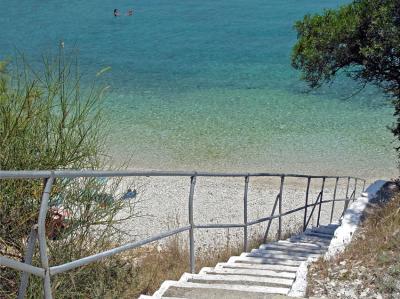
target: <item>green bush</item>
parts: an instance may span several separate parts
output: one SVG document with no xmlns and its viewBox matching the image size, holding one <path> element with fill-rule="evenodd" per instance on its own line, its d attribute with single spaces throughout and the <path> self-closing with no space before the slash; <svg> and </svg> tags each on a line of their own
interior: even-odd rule
<svg viewBox="0 0 400 299">
<path fill-rule="evenodd" d="M 94 83 L 88 88 L 81 89 L 77 58 L 66 59 L 62 51 L 59 56 L 43 58 L 42 68 L 32 68 L 21 55 L 11 63 L 0 62 L 0 170 L 95 169 L 105 166 L 103 151 L 105 126 L 101 108 L 102 99 L 105 89 L 100 88 Z M 121 179 L 108 180 L 90 179 L 59 179 L 54 182 L 46 224 L 46 231 L 48 239 L 49 259 L 51 266 L 67 262 L 108 249 L 121 241 L 123 234 L 120 222 L 136 215 L 133 213 L 134 201 L 121 200 Z M 30 231 L 37 222 L 43 185 L 43 180 L 31 179 L 0 180 L 0 254 L 22 261 Z M 115 284 L 129 281 L 131 265 L 129 260 L 117 257 L 52 277 L 52 286 L 58 298 L 78 298 L 103 297 L 112 292 Z M 8 268 L 0 267 L 0 297 L 15 297 L 18 289 L 19 273 Z M 42 280 L 31 276 L 28 291 L 28 297 L 37 298 L 42 296 Z M 60 211 L 68 216 L 61 219 L 61 225 L 54 220 L 56 214 Z M 38 250 L 36 250 L 33 261 L 35 265 L 40 266 Z M 128 211 L 121 216 L 121 210 Z"/>
</svg>

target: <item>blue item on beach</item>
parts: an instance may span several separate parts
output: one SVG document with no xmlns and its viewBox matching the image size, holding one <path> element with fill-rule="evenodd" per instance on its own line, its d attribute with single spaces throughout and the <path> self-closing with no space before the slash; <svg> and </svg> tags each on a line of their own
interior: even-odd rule
<svg viewBox="0 0 400 299">
<path fill-rule="evenodd" d="M 126 193 L 123 195 L 122 199 L 131 199 L 136 197 L 137 193 L 136 189 L 133 190 L 133 191 L 130 189 L 128 189 Z"/>
</svg>

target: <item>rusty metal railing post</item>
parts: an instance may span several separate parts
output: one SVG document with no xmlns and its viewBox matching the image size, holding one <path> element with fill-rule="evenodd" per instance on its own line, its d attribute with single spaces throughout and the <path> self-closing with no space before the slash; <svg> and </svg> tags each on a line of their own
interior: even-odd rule
<svg viewBox="0 0 400 299">
<path fill-rule="evenodd" d="M 191 176 L 191 180 L 189 198 L 189 203 L 188 207 L 189 211 L 189 223 L 190 227 L 189 232 L 189 248 L 190 254 L 189 252 L 190 266 L 190 271 L 191 273 L 195 273 L 195 258 L 194 237 L 194 228 L 195 228 L 193 216 L 193 203 L 194 193 L 196 181 L 196 176 L 194 175 L 195 176 Z"/>
<path fill-rule="evenodd" d="M 348 199 L 348 195 L 350 182 L 350 178 L 349 176 L 347 180 L 346 195 L 346 201 Z"/>
<path fill-rule="evenodd" d="M 34 225 L 31 229 L 30 236 L 29 234 L 27 247 L 24 258 L 24 263 L 31 265 L 38 233 L 37 232 L 37 225 Z M 21 299 L 25 298 L 26 292 L 28 286 L 29 278 L 30 274 L 27 272 L 22 272 L 21 274 L 19 290 L 18 291 L 18 299 Z"/>
<path fill-rule="evenodd" d="M 353 201 L 357 198 L 357 192 L 356 194 L 358 180 L 356 177 L 355 179 L 354 194 L 355 195 Z"/>
<path fill-rule="evenodd" d="M 304 215 L 303 224 L 303 231 L 307 230 L 306 229 L 307 213 L 308 203 L 309 195 L 309 191 L 310 187 L 311 177 L 308 177 L 307 180 L 307 186 L 306 190 L 305 205 Z"/>
<path fill-rule="evenodd" d="M 313 205 L 312 203 L 313 209 L 312 207 L 309 217 L 308 215 L 308 220 L 306 221 L 306 225 L 304 226 L 308 227 L 309 222 L 310 222 L 312 218 L 313 220 L 313 215 L 315 208 L 318 204 L 319 200 L 320 202 L 321 193 L 322 192 L 320 192 L 317 197 L 317 198 L 314 203 Z"/>
<path fill-rule="evenodd" d="M 349 201 L 349 193 L 350 181 L 350 177 L 348 177 L 347 180 L 346 194 L 343 210 L 342 214 L 343 216 L 347 208 Z"/>
<path fill-rule="evenodd" d="M 278 240 L 282 239 L 281 238 L 282 230 L 282 198 L 283 190 L 284 180 L 285 176 L 281 176 L 280 190 L 279 195 L 278 210 L 279 214 L 278 223 Z"/>
<path fill-rule="evenodd" d="M 272 219 L 269 219 L 269 221 L 264 235 L 263 242 L 266 243 L 267 241 L 268 236 L 270 228 L 272 223 Z M 271 212 L 270 217 L 273 217 L 275 214 L 276 207 L 278 203 L 280 195 L 279 193 L 276 197 L 274 204 L 274 205 Z"/>
<path fill-rule="evenodd" d="M 52 297 L 51 285 L 49 267 L 48 257 L 47 252 L 46 233 L 46 229 L 45 224 L 51 190 L 54 182 L 54 174 L 53 171 L 51 176 L 45 180 L 45 187 L 42 196 L 38 222 L 38 236 L 40 257 L 42 266 L 45 270 L 45 275 L 43 285 L 44 283 L 44 299 L 51 299 Z"/>
<path fill-rule="evenodd" d="M 331 210 L 330 219 L 330 223 L 332 223 L 334 211 L 335 204 L 336 198 L 337 189 L 339 178 L 338 176 L 336 179 L 336 180 L 334 189 L 332 205 Z"/>
<path fill-rule="evenodd" d="M 319 227 L 320 222 L 320 218 L 322 203 L 323 199 L 324 187 L 326 178 L 324 177 L 322 180 L 322 185 L 320 194 L 321 194 L 320 196 L 319 207 L 317 221 L 317 227 Z"/>
<path fill-rule="evenodd" d="M 245 178 L 245 182 L 243 202 L 244 214 L 244 233 L 243 248 L 244 252 L 247 252 L 248 248 L 248 218 L 247 214 L 248 210 L 248 206 L 247 202 L 248 192 L 249 179 L 249 175 L 248 174 Z"/>
</svg>

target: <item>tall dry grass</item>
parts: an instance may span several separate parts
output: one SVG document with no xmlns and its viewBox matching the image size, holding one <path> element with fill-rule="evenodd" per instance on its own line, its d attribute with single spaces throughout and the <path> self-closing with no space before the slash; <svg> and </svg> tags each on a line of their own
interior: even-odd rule
<svg viewBox="0 0 400 299">
<path fill-rule="evenodd" d="M 321 259 L 310 268 L 309 275 L 309 294 L 312 295 L 316 286 L 312 277 L 317 277 L 331 281 L 349 281 L 349 284 L 356 279 L 362 282 L 359 288 L 360 293 L 367 288 L 378 293 L 383 294 L 385 298 L 397 298 L 400 294 L 400 198 L 399 187 L 393 184 L 387 184 L 379 195 L 378 200 L 367 208 L 365 216 L 352 241 L 342 254 L 332 260 L 326 261 Z M 334 270 L 340 268 L 346 268 L 346 271 L 342 271 L 343 275 L 338 271 Z M 336 294 L 327 294 L 328 296 L 336 296 Z"/>
</svg>

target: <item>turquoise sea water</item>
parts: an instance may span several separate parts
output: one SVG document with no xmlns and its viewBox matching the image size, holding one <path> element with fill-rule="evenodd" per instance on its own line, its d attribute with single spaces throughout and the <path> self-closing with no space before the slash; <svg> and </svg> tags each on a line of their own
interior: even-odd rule
<svg viewBox="0 0 400 299">
<path fill-rule="evenodd" d="M 90 79 L 101 69 L 108 66 L 112 68 L 103 78 L 112 88 L 105 102 L 111 134 L 107 147 L 111 156 L 118 162 L 130 158 L 129 167 L 151 169 L 174 169 L 228 171 L 277 171 L 359 175 L 367 177 L 390 177 L 397 173 L 391 133 L 385 128 L 393 122 L 391 107 L 379 91 L 369 88 L 350 99 L 344 99 L 358 88 L 355 84 L 342 78 L 333 85 L 311 93 L 304 93 L 308 89 L 299 79 L 299 74 L 290 67 L 290 51 L 296 39 L 293 23 L 307 13 L 319 12 L 326 8 L 334 8 L 349 1 L 323 1 L 297 0 L 283 1 L 239 0 L 201 1 L 184 0 L 88 1 L 0 0 L 3 12 L 0 16 L 0 59 L 12 55 L 15 47 L 37 61 L 41 54 L 57 48 L 59 40 L 64 40 L 66 49 L 79 48 L 81 68 Z M 135 10 L 134 16 L 114 18 L 112 14 L 114 8 L 119 8 L 123 15 L 129 7 Z"/>
</svg>

